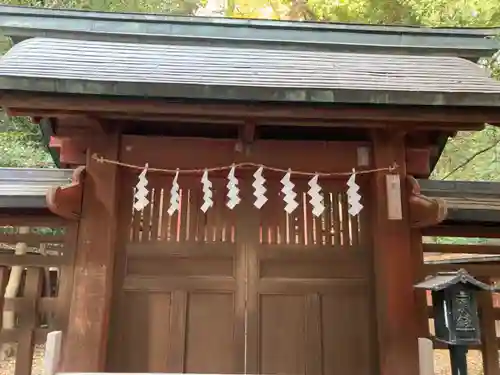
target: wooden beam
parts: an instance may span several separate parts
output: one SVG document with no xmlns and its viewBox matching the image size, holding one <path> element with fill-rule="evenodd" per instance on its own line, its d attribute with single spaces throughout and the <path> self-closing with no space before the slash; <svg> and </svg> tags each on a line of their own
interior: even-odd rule
<svg viewBox="0 0 500 375">
<path fill-rule="evenodd" d="M 469 273 L 475 277 L 479 278 L 483 277 L 487 277 L 500 278 L 500 268 L 497 263 L 489 262 L 484 262 L 482 263 L 461 263 L 455 264 L 451 263 L 443 264 L 425 264 L 423 268 L 426 275 L 434 275 L 440 272 L 455 272 L 460 269 L 465 269 Z"/>
<path fill-rule="evenodd" d="M 250 156 L 252 144 L 255 140 L 255 133 L 256 127 L 254 123 L 248 122 L 239 127 L 239 142 L 237 146 L 237 150 L 247 156 Z"/>
<path fill-rule="evenodd" d="M 447 244 L 432 244 L 428 243 L 423 245 L 423 251 L 431 253 L 461 254 L 483 254 L 487 255 L 498 254 L 500 255 L 500 245 L 489 245 L 471 244 L 467 245 Z"/>
<path fill-rule="evenodd" d="M 127 135 L 122 138 L 121 162 L 142 166 L 147 162 L 151 168 L 184 169 L 193 169 L 224 165 L 230 160 L 237 162 L 250 162 L 285 169 L 291 168 L 297 170 L 316 172 L 350 172 L 357 159 L 357 147 L 370 147 L 370 142 L 308 141 L 296 141 L 256 140 L 252 145 L 250 154 L 240 153 L 235 150 L 238 140 L 214 139 L 199 139 L 187 138 L 135 136 Z M 310 165 L 312 159 L 316 160 L 314 166 Z M 387 168 L 392 162 L 383 167 Z M 206 155 L 205 159 L 199 155 Z M 335 159 L 335 163 L 330 162 Z"/>
<path fill-rule="evenodd" d="M 258 125 L 263 124 L 267 126 L 292 126 L 337 128 L 354 127 L 364 129 L 386 129 L 390 127 L 400 129 L 410 129 L 419 131 L 438 130 L 449 132 L 455 129 L 466 131 L 475 131 L 484 129 L 484 122 L 464 122 L 458 121 L 451 123 L 446 122 L 442 123 L 434 121 L 415 121 L 411 120 L 395 121 L 389 119 L 381 120 L 368 119 L 363 116 L 359 119 L 341 118 L 322 116 L 298 116 L 292 112 L 286 116 L 277 114 L 245 111 L 239 114 L 235 112 L 228 114 L 223 112 L 217 113 L 213 111 L 207 114 L 196 113 L 193 111 L 184 113 L 157 114 L 145 112 L 127 113 L 103 111 L 67 110 L 55 109 L 11 108 L 10 113 L 20 116 L 38 116 L 59 118 L 90 115 L 95 118 L 104 120 L 127 121 L 141 121 L 161 123 L 163 125 L 167 123 L 200 123 L 218 125 L 233 125 L 237 126 L 244 125 L 250 117 Z M 310 113 L 309 108 L 298 109 L 306 115 Z"/>
<path fill-rule="evenodd" d="M 417 309 L 413 286 L 414 280 L 414 258 L 412 254 L 412 238 L 410 230 L 409 212 L 406 187 L 406 171 L 404 135 L 386 132 L 374 132 L 373 137 L 374 168 L 385 167 L 395 162 L 400 166 L 399 170 L 401 185 L 403 216 L 402 220 L 388 220 L 385 172 L 376 174 L 373 181 L 373 215 L 372 226 L 374 241 L 374 265 L 378 334 L 380 375 L 418 375 L 419 371 L 418 342 L 418 330 L 419 310 Z"/>
<path fill-rule="evenodd" d="M 64 164 L 75 165 L 85 165 L 86 161 L 86 152 L 92 140 L 90 137 L 85 138 L 79 137 L 68 137 L 52 136 L 49 143 L 49 147 L 53 148 L 57 148 L 60 156 L 60 162 Z"/>
<path fill-rule="evenodd" d="M 68 328 L 63 344 L 63 350 L 62 371 L 71 372 L 84 371 L 93 372 L 104 371 L 106 358 L 109 313 L 111 302 L 117 215 L 118 166 L 99 163 L 91 158 L 92 153 L 96 152 L 110 159 L 117 160 L 119 155 L 119 134 L 105 136 L 106 142 L 97 142 L 89 149 L 83 198 L 82 216 L 79 227 L 78 243 L 75 264 L 75 273 Z"/>
<path fill-rule="evenodd" d="M 335 120 L 353 120 L 407 122 L 448 123 L 453 130 L 457 123 L 466 123 L 481 127 L 485 122 L 492 123 L 500 123 L 500 115 L 495 108 L 478 108 L 474 107 L 462 108 L 449 107 L 445 109 L 438 107 L 384 106 L 357 106 L 337 105 L 329 107 L 317 106 L 262 104 L 209 104 L 196 102 L 190 103 L 181 103 L 157 99 L 127 99 L 117 98 L 107 99 L 84 96 L 62 96 L 15 93 L 5 93 L 0 96 L 0 103 L 12 113 L 34 116 L 42 115 L 44 111 L 81 111 L 86 113 L 103 112 L 108 112 L 135 114 L 191 115 L 218 116 L 256 118 L 262 117 L 269 118 L 293 118 Z"/>
<path fill-rule="evenodd" d="M 494 306 L 498 306 L 498 303 L 499 295 L 496 293 L 492 295 L 494 308 L 493 315 L 495 319 L 496 320 L 500 320 L 500 308 Z"/>
<path fill-rule="evenodd" d="M 63 137 L 74 137 L 108 133 L 107 128 L 102 121 L 88 114 L 80 114 L 61 116 L 58 117 L 56 131 L 57 135 Z"/>
<path fill-rule="evenodd" d="M 429 147 L 425 148 L 408 148 L 406 152 L 406 164 L 407 174 L 412 175 L 418 177 L 427 177 L 431 172 L 430 162 L 431 158 L 431 151 Z"/>
<path fill-rule="evenodd" d="M 447 207 L 445 201 L 440 198 L 432 198 L 421 194 L 421 190 L 417 180 L 411 176 L 406 176 L 408 195 L 409 210 L 410 224 L 412 228 L 422 228 L 439 224 L 447 217 Z"/>
<path fill-rule="evenodd" d="M 431 227 L 423 228 L 423 235 L 426 236 L 449 237 L 457 237 L 472 238 L 476 237 L 481 238 L 500 238 L 500 231 L 498 230 L 498 226 L 492 226 L 470 225 L 459 225 L 455 226 L 443 224 L 444 225 L 440 225 Z"/>
<path fill-rule="evenodd" d="M 51 136 L 49 140 L 49 147 L 52 148 L 60 149 L 62 147 L 64 138 L 59 137 Z"/>
</svg>

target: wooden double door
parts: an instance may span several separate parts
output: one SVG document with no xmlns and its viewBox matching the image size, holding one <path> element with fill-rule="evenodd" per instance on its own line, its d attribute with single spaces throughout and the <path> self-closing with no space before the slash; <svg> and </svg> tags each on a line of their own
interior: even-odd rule
<svg viewBox="0 0 500 375">
<path fill-rule="evenodd" d="M 130 204 L 124 204 L 121 231 L 123 238 L 116 260 L 116 287 L 111 322 L 107 372 L 227 373 L 337 375 L 343 374 L 370 375 L 375 371 L 374 314 L 371 280 L 371 249 L 367 226 L 363 216 L 351 219 L 348 215 L 344 181 L 322 181 L 326 210 L 320 218 L 313 217 L 308 201 L 306 180 L 295 180 L 300 206 L 290 215 L 285 214 L 278 176 L 269 178 L 267 184 L 269 200 L 260 211 L 252 206 L 251 176 L 240 178 L 242 203 L 231 211 L 225 206 L 226 180 L 214 177 L 214 206 L 205 214 L 200 210 L 202 194 L 198 178 L 181 178 L 181 210 L 172 216 L 167 215 L 171 177 L 167 176 L 150 177 L 150 206 L 142 213 L 131 214 Z M 134 176 L 124 176 L 124 184 L 134 185 Z M 125 201 L 132 202 L 131 195 Z"/>
</svg>

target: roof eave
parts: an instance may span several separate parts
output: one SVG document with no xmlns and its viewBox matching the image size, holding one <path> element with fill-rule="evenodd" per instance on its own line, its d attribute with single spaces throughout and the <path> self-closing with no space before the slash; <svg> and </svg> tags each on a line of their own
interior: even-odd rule
<svg viewBox="0 0 500 375">
<path fill-rule="evenodd" d="M 204 100 L 239 103 L 244 102 L 260 103 L 264 102 L 277 103 L 320 105 L 344 104 L 349 105 L 410 106 L 426 106 L 500 108 L 500 92 L 431 92 L 384 90 L 305 88 L 271 87 L 240 87 L 220 85 L 196 85 L 188 83 L 172 83 L 167 86 L 163 83 L 139 82 L 89 81 L 78 79 L 63 79 L 55 78 L 3 76 L 0 80 L 0 86 L 3 92 L 9 91 L 48 94 L 103 96 L 118 98 L 138 98 L 203 101 Z"/>
<path fill-rule="evenodd" d="M 500 224 L 500 199 L 498 199 L 500 188 L 500 183 L 496 182 L 456 181 L 448 181 L 428 180 L 422 179 L 418 181 L 424 195 L 435 198 L 438 197 L 443 199 L 447 202 L 448 208 L 448 213 L 446 222 L 450 224 L 464 225 L 476 223 L 493 225 L 496 226 Z"/>
<path fill-rule="evenodd" d="M 65 185 L 70 182 L 73 171 L 66 169 L 17 168 L 0 168 L 0 210 L 15 209 L 27 209 L 31 210 L 46 209 L 47 205 L 45 195 L 49 188 Z"/>
</svg>

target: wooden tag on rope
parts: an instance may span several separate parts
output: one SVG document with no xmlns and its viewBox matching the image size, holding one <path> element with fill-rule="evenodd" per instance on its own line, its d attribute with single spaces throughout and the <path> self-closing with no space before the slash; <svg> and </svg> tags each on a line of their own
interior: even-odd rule
<svg viewBox="0 0 500 375">
<path fill-rule="evenodd" d="M 401 185 L 400 178 L 399 174 L 387 174 L 386 177 L 387 206 L 388 220 L 402 220 L 402 206 Z"/>
</svg>

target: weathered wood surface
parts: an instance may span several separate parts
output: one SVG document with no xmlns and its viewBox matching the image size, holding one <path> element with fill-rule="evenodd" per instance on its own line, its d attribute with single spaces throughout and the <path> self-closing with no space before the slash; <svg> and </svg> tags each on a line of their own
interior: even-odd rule
<svg viewBox="0 0 500 375">
<path fill-rule="evenodd" d="M 109 346 L 108 371 L 131 371 L 207 373 L 301 373 L 317 374 L 349 372 L 371 375 L 375 359 L 376 339 L 372 333 L 371 256 L 367 214 L 354 218 L 348 217 L 345 179 L 325 179 L 322 184 L 327 208 L 323 216 L 314 218 L 307 197 L 307 179 L 294 179 L 300 207 L 291 216 L 284 213 L 279 174 L 269 173 L 267 184 L 269 201 L 260 211 L 252 207 L 252 171 L 240 171 L 240 186 L 245 200 L 231 212 L 225 205 L 227 185 L 224 175 L 213 173 L 211 180 L 214 185 L 214 207 L 205 214 L 200 211 L 201 192 L 198 175 L 180 176 L 178 182 L 181 187 L 181 210 L 170 217 L 167 213 L 172 175 L 151 173 L 148 178 L 151 204 L 142 214 L 131 211 L 132 187 L 136 182 L 136 173 L 123 169 L 119 234 L 124 240 L 117 257 L 125 260 L 116 267 L 121 276 L 116 275 L 116 292 L 119 296 L 112 314 L 113 329 Z M 185 166 L 225 164 L 243 156 L 235 151 L 234 142 L 218 141 L 179 140 L 126 136 L 122 142 L 122 159 L 138 164 L 147 159 L 155 161 L 155 167 L 175 168 L 178 160 Z M 324 161 L 337 159 L 346 168 L 357 161 L 356 147 L 350 150 L 338 143 L 312 142 L 291 142 L 287 145 L 272 142 L 256 141 L 251 146 L 250 158 L 273 165 L 285 165 L 285 159 L 272 154 L 276 147 L 289 155 L 298 147 L 308 151 L 300 157 L 292 155 L 290 168 L 307 170 L 309 165 L 320 165 L 324 170 L 341 169 L 338 164 Z M 359 178 L 364 189 L 367 180 Z M 198 151 L 195 156 L 188 149 Z"/>
<path fill-rule="evenodd" d="M 378 338 L 378 351 L 380 367 L 380 373 L 384 375 L 399 375 L 403 373 L 410 375 L 418 375 L 418 315 L 415 303 L 413 285 L 414 281 L 413 270 L 414 258 L 412 254 L 412 241 L 410 229 L 408 198 L 408 192 L 404 177 L 406 172 L 405 165 L 405 147 L 404 134 L 378 132 L 373 134 L 374 159 L 375 167 L 381 167 L 395 161 L 399 166 L 397 173 L 401 175 L 402 220 L 388 220 L 388 213 L 386 197 L 386 182 L 385 173 L 378 173 L 373 180 L 373 191 L 371 198 L 375 203 L 373 209 L 371 227 L 373 233 L 374 245 L 373 249 L 377 314 Z"/>
<path fill-rule="evenodd" d="M 119 134 L 113 134 L 96 142 L 88 152 L 89 157 L 83 196 L 82 218 L 79 223 L 78 241 L 75 262 L 75 276 L 69 316 L 70 324 L 65 336 L 61 369 L 65 371 L 101 371 L 105 370 L 107 343 L 109 329 L 108 325 L 112 296 L 112 286 L 116 233 L 118 185 L 118 167 L 99 163 L 90 156 L 96 151 L 104 156 L 116 160 L 118 156 Z"/>
<path fill-rule="evenodd" d="M 496 109 L 472 108 L 450 108 L 445 111 L 437 107 L 428 106 L 424 108 L 399 108 L 402 106 L 393 106 L 365 108 L 355 108 L 347 106 L 337 106 L 333 108 L 311 108 L 310 106 L 265 104 L 196 104 L 174 103 L 166 100 L 138 99 L 132 100 L 85 97 L 57 97 L 41 94 L 2 94 L 1 101 L 12 115 L 55 117 L 69 114 L 86 116 L 90 108 L 101 117 L 106 114 L 111 117 L 115 114 L 127 114 L 129 118 L 141 119 L 148 116 L 161 115 L 165 121 L 172 116 L 190 118 L 196 122 L 205 122 L 206 118 L 236 120 L 239 125 L 249 120 L 264 121 L 272 125 L 274 120 L 279 120 L 282 125 L 292 120 L 304 126 L 316 126 L 321 123 L 328 126 L 340 121 L 344 127 L 350 121 L 363 127 L 383 129 L 389 127 L 393 129 L 438 129 L 451 131 L 460 130 L 481 130 L 485 122 L 496 123 L 500 122 L 500 116 Z"/>
</svg>

